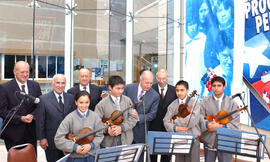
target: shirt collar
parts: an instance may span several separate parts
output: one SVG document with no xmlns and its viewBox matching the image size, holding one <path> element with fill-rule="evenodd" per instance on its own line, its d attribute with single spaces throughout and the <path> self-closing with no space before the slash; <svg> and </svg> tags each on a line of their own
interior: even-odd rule
<svg viewBox="0 0 270 162">
<path fill-rule="evenodd" d="M 122 97 L 115 97 L 112 95 L 110 95 L 111 98 L 116 105 L 115 100 L 116 102 L 116 98 L 118 98 L 118 102 L 120 103 L 120 98 Z"/>
<path fill-rule="evenodd" d="M 89 116 L 89 112 L 91 111 L 87 110 L 83 113 L 84 112 L 81 112 L 77 107 L 76 111 L 80 118 L 83 118 L 84 116 L 87 117 Z"/>
<path fill-rule="evenodd" d="M 144 91 L 143 95 L 147 92 L 142 89 L 140 84 L 139 83 L 138 90 L 138 96 L 140 94 L 142 90 Z"/>
<path fill-rule="evenodd" d="M 182 100 L 179 98 L 178 97 L 179 105 L 182 103 L 184 104 L 186 102 L 187 98 L 187 96 Z"/>
<path fill-rule="evenodd" d="M 59 100 L 59 96 L 61 96 L 62 98 L 63 103 L 64 101 L 63 92 L 59 95 L 59 94 L 54 91 L 53 91 L 57 99 L 57 102 Z"/>
<path fill-rule="evenodd" d="M 218 98 L 213 95 L 213 97 L 215 100 L 219 100 L 222 101 L 224 97 L 224 92 L 223 95 L 219 98 Z"/>
<path fill-rule="evenodd" d="M 168 86 L 168 84 L 166 84 L 166 85 L 163 89 L 163 91 L 166 91 Z M 159 90 L 160 92 L 162 88 L 158 85 Z"/>
<path fill-rule="evenodd" d="M 89 84 L 86 85 L 88 86 L 83 86 L 80 84 L 79 83 L 80 90 L 83 91 L 84 89 L 84 87 L 86 87 L 86 91 L 90 90 L 89 89 Z"/>
<path fill-rule="evenodd" d="M 21 87 L 23 85 L 25 85 L 25 88 L 27 88 L 27 81 L 23 84 L 17 80 L 16 76 L 15 78 L 17 83 L 20 89 L 22 90 Z"/>
</svg>

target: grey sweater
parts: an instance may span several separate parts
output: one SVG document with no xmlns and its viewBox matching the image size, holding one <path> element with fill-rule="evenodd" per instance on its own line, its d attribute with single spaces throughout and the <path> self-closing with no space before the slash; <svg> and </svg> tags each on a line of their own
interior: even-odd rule
<svg viewBox="0 0 270 162">
<path fill-rule="evenodd" d="M 90 110 L 89 111 L 89 112 L 85 118 L 81 116 L 81 113 L 80 115 L 77 109 L 76 110 L 72 112 L 63 120 L 58 129 L 54 138 L 56 147 L 66 153 L 71 153 L 70 157 L 75 158 L 80 158 L 89 156 L 86 154 L 84 155 L 78 154 L 73 150 L 76 149 L 76 144 L 72 141 L 65 138 L 66 134 L 71 133 L 76 133 L 80 130 L 85 127 L 91 128 L 93 130 L 101 129 L 103 126 L 101 120 L 98 115 L 94 112 Z M 102 142 L 104 135 L 103 136 L 103 131 L 100 131 L 96 133 L 92 142 L 92 146 L 95 148 L 91 148 L 90 153 L 95 153 L 100 147 L 100 143 Z"/>
<path fill-rule="evenodd" d="M 132 129 L 136 124 L 138 120 L 135 115 L 131 114 L 131 109 L 130 109 L 124 112 L 124 119 L 122 123 L 119 125 L 122 127 L 121 138 L 121 144 L 123 145 L 127 145 L 132 143 L 133 139 L 133 133 Z M 110 96 L 110 95 L 101 100 L 96 106 L 95 108 L 95 112 L 99 115 L 100 118 L 109 118 L 114 111 L 118 109 L 116 109 L 116 104 L 115 104 Z M 127 108 L 131 107 L 133 104 L 129 97 L 122 95 L 119 103 L 121 111 L 125 110 Z M 105 135 L 104 138 L 104 139 L 101 144 L 101 147 L 111 147 L 113 143 L 114 139 L 115 141 L 117 137 L 113 137 L 109 135 Z"/>
<path fill-rule="evenodd" d="M 200 105 L 201 107 L 201 112 L 202 118 L 206 116 L 211 115 L 215 116 L 220 110 L 218 108 L 218 102 L 213 96 L 209 96 L 202 101 Z M 208 131 L 207 124 L 208 126 L 208 121 L 204 119 L 203 118 L 201 123 L 202 133 L 202 137 L 205 143 L 206 142 L 207 143 L 209 147 L 213 147 L 216 141 L 216 132 L 208 132 L 207 129 Z M 233 111 L 238 110 L 238 107 L 235 101 L 234 101 L 229 97 L 224 95 L 224 96 L 221 103 L 221 110 L 224 110 L 228 112 L 226 113 L 229 113 Z M 228 123 L 224 126 L 225 128 L 234 129 L 239 129 L 240 123 L 240 119 L 239 112 L 237 112 L 232 115 L 231 114 L 231 119 L 229 123 Z"/>
<path fill-rule="evenodd" d="M 189 114 L 189 115 L 184 118 L 179 118 L 174 120 L 174 122 L 171 122 L 171 118 L 176 114 L 178 113 L 179 101 L 179 99 L 175 99 L 169 106 L 166 114 L 163 120 L 164 124 L 165 127 L 168 132 L 174 132 L 174 127 L 178 126 L 185 127 L 187 126 L 189 119 L 190 119 L 189 125 L 188 125 L 188 129 L 187 133 L 190 133 L 196 135 L 194 136 L 199 136 L 201 132 L 200 133 L 199 120 L 200 115 L 199 113 L 200 111 L 199 102 L 197 102 L 194 108 L 193 115 Z M 192 110 L 192 109 L 195 103 L 195 99 L 193 98 L 191 98 L 188 104 L 188 107 L 190 108 L 190 112 L 191 114 Z M 191 117 L 191 119 L 189 118 Z"/>
</svg>

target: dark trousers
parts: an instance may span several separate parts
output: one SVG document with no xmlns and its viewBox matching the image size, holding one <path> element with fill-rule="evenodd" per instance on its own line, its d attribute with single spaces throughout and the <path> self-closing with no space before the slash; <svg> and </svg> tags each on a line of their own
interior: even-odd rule
<svg viewBox="0 0 270 162">
<path fill-rule="evenodd" d="M 171 156 L 169 155 L 161 155 L 161 159 L 160 162 L 170 162 Z M 152 162 L 157 162 L 157 155 L 150 155 L 151 161 Z"/>
<path fill-rule="evenodd" d="M 232 154 L 227 153 L 220 151 L 218 151 L 211 149 L 210 150 L 206 143 L 204 143 L 204 148 L 205 162 L 211 162 L 215 161 L 218 156 L 218 161 L 221 162 L 228 162 L 232 161 Z M 215 150 L 217 148 L 217 144 L 215 144 L 214 147 Z"/>
<path fill-rule="evenodd" d="M 50 162 L 56 162 L 56 161 L 64 156 L 63 152 L 57 149 L 51 149 L 47 148 L 45 151 L 47 161 Z"/>
<path fill-rule="evenodd" d="M 12 147 L 15 146 L 27 143 L 29 143 L 33 145 L 35 149 L 35 154 L 37 154 L 37 145 L 36 134 L 32 132 L 35 132 L 35 130 L 33 131 L 34 130 L 30 130 L 34 128 L 29 125 L 26 125 L 23 138 L 17 141 L 10 140 L 8 139 L 4 139 L 5 144 L 7 151 Z"/>
</svg>

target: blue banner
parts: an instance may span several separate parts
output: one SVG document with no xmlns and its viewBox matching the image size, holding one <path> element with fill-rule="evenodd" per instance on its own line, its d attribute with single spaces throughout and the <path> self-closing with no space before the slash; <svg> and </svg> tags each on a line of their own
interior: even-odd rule
<svg viewBox="0 0 270 162">
<path fill-rule="evenodd" d="M 245 12 L 245 54 L 243 70 L 243 74 L 252 85 L 259 93 L 266 102 L 269 109 L 270 103 L 270 48 L 269 41 L 270 43 L 269 20 L 269 15 L 270 7 L 269 1 L 263 1 L 255 0 L 251 1 L 249 0 L 244 3 L 246 11 Z M 256 126 L 263 129 L 270 130 L 270 117 L 269 110 L 266 110 L 257 100 L 250 92 L 250 106 L 252 118 L 254 119 Z"/>
<path fill-rule="evenodd" d="M 233 71 L 234 55 L 233 51 L 234 47 L 234 4 L 233 0 L 186 0 L 186 22 L 185 45 L 185 67 L 184 78 L 190 83 L 190 90 L 197 90 L 198 93 L 203 96 L 208 96 L 212 94 L 211 84 L 211 79 L 216 76 L 222 76 L 226 81 L 225 95 L 231 96 L 231 89 L 233 82 Z"/>
</svg>

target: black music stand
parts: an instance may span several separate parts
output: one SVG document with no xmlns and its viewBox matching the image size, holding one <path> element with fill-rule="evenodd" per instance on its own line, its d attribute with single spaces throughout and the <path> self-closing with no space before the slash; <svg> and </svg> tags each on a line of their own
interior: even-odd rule
<svg viewBox="0 0 270 162">
<path fill-rule="evenodd" d="M 70 152 L 69 154 L 67 154 L 63 157 L 57 160 L 56 162 L 66 162 L 69 156 L 70 156 Z"/>
<path fill-rule="evenodd" d="M 136 162 L 139 160 L 139 156 L 140 157 L 144 147 L 144 144 L 134 144 L 127 146 L 125 145 L 100 149 L 96 152 L 96 156 L 95 161 L 98 162 Z"/>
<path fill-rule="evenodd" d="M 190 154 L 191 149 L 193 144 L 194 139 L 194 135 L 192 134 L 169 132 L 149 131 L 148 131 L 148 140 L 150 148 L 149 147 L 150 154 L 172 155 L 179 154 Z"/>
<path fill-rule="evenodd" d="M 217 150 L 219 151 L 223 151 L 228 153 L 235 154 L 237 160 L 237 155 L 241 155 L 249 157 L 257 158 L 257 162 L 260 162 L 260 159 L 264 157 L 264 149 L 262 144 L 259 137 L 256 133 L 247 132 L 243 131 L 235 130 L 224 128 L 217 128 Z M 261 135 L 264 139 L 262 142 L 265 141 L 266 135 Z"/>
</svg>

